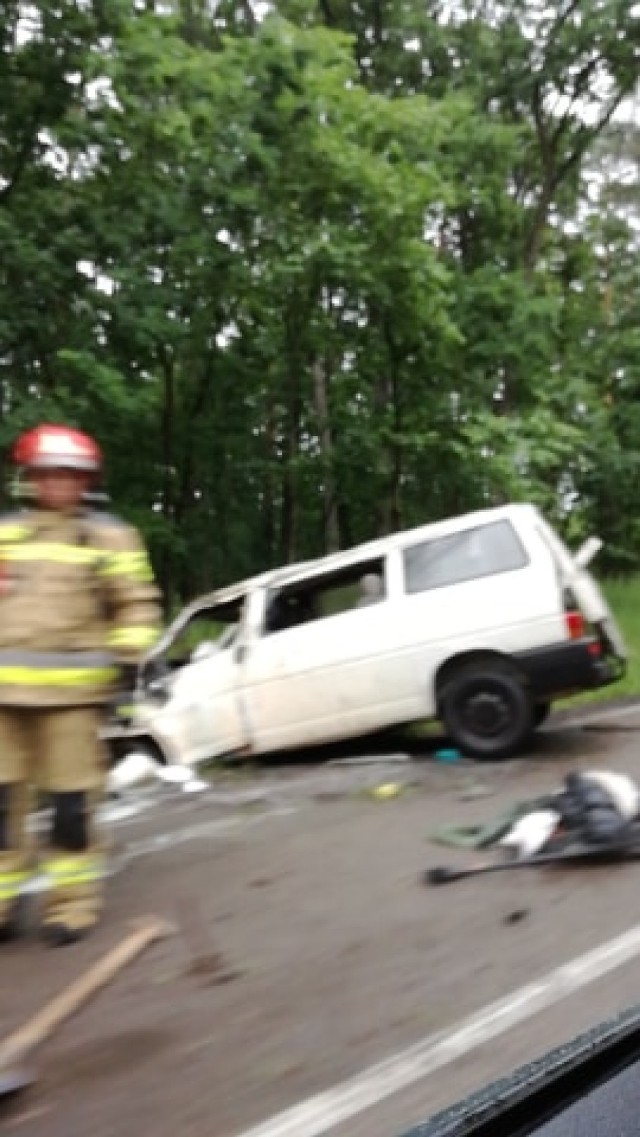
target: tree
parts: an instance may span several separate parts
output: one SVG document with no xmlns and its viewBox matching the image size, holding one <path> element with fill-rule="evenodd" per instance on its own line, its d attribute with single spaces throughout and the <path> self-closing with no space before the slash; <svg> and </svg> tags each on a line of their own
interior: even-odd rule
<svg viewBox="0 0 640 1137">
<path fill-rule="evenodd" d="M 85 342 L 92 332 L 87 302 L 87 281 L 81 270 L 82 259 L 92 253 L 84 231 L 86 220 L 74 189 L 90 144 L 85 121 L 87 88 L 94 74 L 95 45 L 118 31 L 121 10 L 117 0 L 61 5 L 45 2 L 29 9 L 12 0 L 0 5 L 0 266 L 0 446 L 3 450 L 16 431 L 42 415 L 55 415 L 67 403 L 62 377 L 56 366 L 56 353 L 61 347 Z"/>
<path fill-rule="evenodd" d="M 137 9 L 109 0 L 101 5 L 40 6 L 37 26 L 18 35 L 20 9 L 6 4 L 0 67 L 0 337 L 0 445 L 39 418 L 63 418 L 98 433 L 107 451 L 110 485 L 119 507 L 146 530 L 169 609 L 187 595 L 284 561 L 312 556 L 393 529 L 515 497 L 536 500 L 574 537 L 596 524 L 610 541 L 612 566 L 631 565 L 640 541 L 629 520 L 638 439 L 635 246 L 632 199 L 623 200 L 612 177 L 598 196 L 588 189 L 594 166 L 611 167 L 615 110 L 632 88 L 639 31 L 631 10 L 609 0 L 560 5 L 479 0 L 458 6 L 414 0 L 279 0 L 265 17 L 253 3 L 148 4 Z"/>
</svg>

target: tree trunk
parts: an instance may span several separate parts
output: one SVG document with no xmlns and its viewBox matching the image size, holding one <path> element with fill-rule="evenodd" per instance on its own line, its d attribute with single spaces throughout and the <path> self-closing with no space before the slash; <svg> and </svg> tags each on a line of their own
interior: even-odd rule
<svg viewBox="0 0 640 1137">
<path fill-rule="evenodd" d="M 402 425 L 397 376 L 394 369 L 390 384 L 392 407 L 393 437 L 389 442 L 389 477 L 387 494 L 384 504 L 384 528 L 385 534 L 395 532 L 402 528 L 402 480 L 403 468 L 400 435 Z"/>
<path fill-rule="evenodd" d="M 523 263 L 525 275 L 531 279 L 535 271 L 548 221 L 554 191 L 550 183 L 542 186 L 539 198 L 535 208 L 530 228 L 526 240 L 524 251 Z"/>
<path fill-rule="evenodd" d="M 291 563 L 296 560 L 298 515 L 297 482 L 295 465 L 299 454 L 299 446 L 301 407 L 301 396 L 299 379 L 295 362 L 293 362 L 289 380 L 289 402 L 283 451 L 283 472 L 280 540 L 280 563 Z"/>
<path fill-rule="evenodd" d="M 391 434 L 387 449 L 388 459 L 387 464 L 388 472 L 387 489 L 382 506 L 382 525 L 384 533 L 395 532 L 402 527 L 402 491 L 403 459 L 401 442 L 402 420 L 402 413 L 400 401 L 400 385 L 398 369 L 399 352 L 395 343 L 391 326 L 388 320 L 384 321 L 384 337 L 386 344 L 389 363 L 389 372 L 384 381 L 384 393 L 387 417 L 391 424 Z"/>
<path fill-rule="evenodd" d="M 276 553 L 276 536 L 274 490 L 274 468 L 276 460 L 275 429 L 275 415 L 272 397 L 269 395 L 266 401 L 265 428 L 265 451 L 263 461 L 262 490 L 262 541 L 264 552 L 264 564 L 273 567 Z"/>
<path fill-rule="evenodd" d="M 174 474 L 174 425 L 175 403 L 175 381 L 173 361 L 169 353 L 163 350 L 161 356 L 163 401 L 161 415 L 162 480 L 161 503 L 162 514 L 168 533 L 172 530 L 174 522 L 173 480 Z M 174 573 L 173 558 L 170 550 L 165 543 L 163 550 L 159 568 L 160 583 L 164 599 L 165 611 L 171 611 L 174 599 Z"/>
<path fill-rule="evenodd" d="M 317 357 L 313 365 L 313 380 L 314 398 L 323 467 L 323 522 L 324 552 L 337 552 L 340 547 L 340 535 L 335 473 L 333 435 L 330 422 L 328 381 L 326 360 Z"/>
<path fill-rule="evenodd" d="M 296 525 L 296 493 L 295 480 L 289 454 L 286 454 L 283 475 L 281 517 L 280 548 L 280 563 L 291 564 L 295 559 Z"/>
</svg>

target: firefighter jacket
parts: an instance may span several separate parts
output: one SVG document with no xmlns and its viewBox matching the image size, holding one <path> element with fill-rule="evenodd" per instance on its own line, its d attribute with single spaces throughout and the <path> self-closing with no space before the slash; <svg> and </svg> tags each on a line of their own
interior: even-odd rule
<svg viewBox="0 0 640 1137">
<path fill-rule="evenodd" d="M 155 640 L 159 625 L 158 593 L 144 547 L 135 529 L 108 514 L 86 511 L 67 513 L 29 509 L 0 517 L 0 705 L 43 707 L 90 705 L 111 699 L 119 665 L 135 664 Z"/>
</svg>

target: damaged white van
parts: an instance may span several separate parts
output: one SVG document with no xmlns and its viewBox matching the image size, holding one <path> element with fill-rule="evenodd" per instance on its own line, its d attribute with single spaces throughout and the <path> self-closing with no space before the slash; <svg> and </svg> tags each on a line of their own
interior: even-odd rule
<svg viewBox="0 0 640 1137">
<path fill-rule="evenodd" d="M 335 741 L 418 720 L 438 718 L 461 753 L 481 759 L 499 759 L 519 751 L 532 730 L 544 720 L 554 699 L 616 681 L 624 674 L 626 653 L 621 633 L 587 565 L 601 543 L 592 538 L 575 557 L 532 504 L 512 504 L 404 531 L 318 560 L 275 570 L 200 598 L 183 610 L 142 665 L 134 709 L 127 725 L 109 725 L 104 736 L 118 755 L 145 747 L 164 763 L 192 766 L 221 754 L 253 755 Z"/>
</svg>

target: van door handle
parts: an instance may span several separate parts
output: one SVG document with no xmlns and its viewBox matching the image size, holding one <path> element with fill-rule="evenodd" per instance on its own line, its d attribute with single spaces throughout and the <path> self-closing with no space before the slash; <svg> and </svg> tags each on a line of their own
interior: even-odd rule
<svg viewBox="0 0 640 1137">
<path fill-rule="evenodd" d="M 244 660 L 246 656 L 247 652 L 247 646 L 243 644 L 238 644 L 234 650 L 234 659 L 237 664 L 241 664 Z"/>
</svg>

